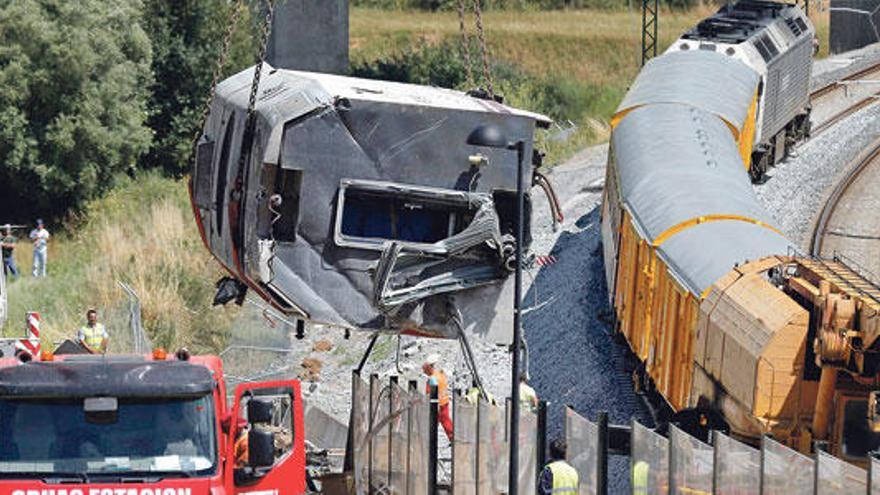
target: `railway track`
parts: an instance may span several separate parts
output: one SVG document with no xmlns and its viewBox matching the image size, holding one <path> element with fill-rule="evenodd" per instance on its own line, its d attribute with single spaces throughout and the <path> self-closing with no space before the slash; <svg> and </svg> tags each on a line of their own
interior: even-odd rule
<svg viewBox="0 0 880 495">
<path fill-rule="evenodd" d="M 873 91 L 870 89 L 880 89 L 880 84 L 874 84 L 873 81 L 880 81 L 880 61 L 839 80 L 826 85 L 810 93 L 810 99 L 813 110 L 813 125 L 811 133 L 814 137 L 831 127 L 838 122 L 873 103 L 880 95 L 880 90 Z M 838 111 L 834 104 L 835 100 L 855 97 L 854 103 Z"/>
<path fill-rule="evenodd" d="M 860 156 L 851 162 L 845 173 L 831 191 L 816 220 L 810 240 L 810 255 L 826 258 L 844 258 L 848 264 L 876 283 L 880 282 L 874 274 L 880 272 L 880 222 L 876 213 L 876 205 L 880 203 L 880 195 L 877 191 L 878 179 L 880 179 L 880 138 L 873 141 Z"/>
</svg>

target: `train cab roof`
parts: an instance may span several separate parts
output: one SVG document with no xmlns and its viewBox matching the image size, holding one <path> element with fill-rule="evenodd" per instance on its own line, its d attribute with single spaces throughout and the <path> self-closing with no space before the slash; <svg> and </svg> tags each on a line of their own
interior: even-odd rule
<svg viewBox="0 0 880 495">
<path fill-rule="evenodd" d="M 778 20 L 782 12 L 796 6 L 778 2 L 758 0 L 742 0 L 722 6 L 717 13 L 699 22 L 696 26 L 685 33 L 681 38 L 692 40 L 721 42 L 731 44 L 738 44 L 748 40 Z M 793 22 L 801 24 L 800 29 L 805 32 L 808 28 L 801 19 L 795 18 Z"/>
</svg>

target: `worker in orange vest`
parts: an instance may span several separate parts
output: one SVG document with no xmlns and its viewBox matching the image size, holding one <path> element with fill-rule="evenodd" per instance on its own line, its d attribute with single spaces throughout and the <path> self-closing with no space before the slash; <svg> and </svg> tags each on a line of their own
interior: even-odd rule
<svg viewBox="0 0 880 495">
<path fill-rule="evenodd" d="M 450 442 L 453 440 L 453 425 L 450 413 L 450 399 L 448 391 L 448 381 L 444 372 L 437 367 L 439 360 L 439 355 L 435 353 L 428 356 L 422 367 L 423 372 L 428 378 L 426 386 L 426 392 L 430 397 L 431 386 L 436 384 L 438 391 L 438 403 L 439 405 L 438 418 L 440 424 L 443 428 Z"/>
</svg>

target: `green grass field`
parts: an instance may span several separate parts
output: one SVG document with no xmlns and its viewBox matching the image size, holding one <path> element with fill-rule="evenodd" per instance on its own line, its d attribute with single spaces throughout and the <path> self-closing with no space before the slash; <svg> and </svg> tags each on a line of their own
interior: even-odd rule
<svg viewBox="0 0 880 495">
<path fill-rule="evenodd" d="M 35 279 L 30 276 L 31 250 L 28 240 L 20 241 L 15 253 L 23 276 L 9 285 L 9 318 L 2 333 L 8 336 L 20 336 L 23 332 L 25 312 L 36 311 L 43 317 L 42 335 L 45 345 L 72 336 L 84 322 L 86 308 L 96 307 L 112 335 L 111 350 L 125 350 L 130 334 L 127 296 L 116 282 L 121 281 L 133 287 L 141 299 L 144 326 L 154 344 L 173 349 L 183 344 L 200 351 L 215 351 L 223 348 L 235 309 L 217 309 L 210 306 L 214 292 L 213 283 L 220 275 L 220 269 L 202 244 L 193 221 L 184 181 L 160 178 L 157 174 L 145 174 L 137 179 L 127 179 L 103 198 L 89 203 L 83 212 L 65 225 L 64 232 L 56 232 L 49 244 L 48 279 Z"/>
<path fill-rule="evenodd" d="M 558 163 L 586 145 L 606 140 L 608 136 L 608 120 L 639 70 L 641 53 L 641 11 L 636 8 L 630 10 L 494 11 L 483 13 L 491 59 L 523 71 L 537 80 L 551 81 L 563 93 L 575 92 L 579 96 L 562 101 L 575 101 L 579 107 L 565 110 L 568 116 L 579 127 L 567 140 L 544 139 L 543 146 L 548 153 L 548 164 Z M 351 57 L 355 64 L 391 57 L 417 46 L 429 46 L 444 43 L 458 48 L 460 36 L 459 23 L 456 12 L 387 11 L 355 7 L 351 16 Z M 658 53 L 662 51 L 684 31 L 714 11 L 716 7 L 705 6 L 686 11 L 663 10 L 660 15 Z M 533 93 L 517 87 L 506 87 L 501 79 L 496 81 L 511 104 L 536 111 L 546 111 L 547 99 L 537 100 Z M 826 12 L 814 17 L 821 40 L 827 40 L 828 16 Z M 472 54 L 473 62 L 479 63 L 479 52 Z M 827 41 L 820 44 L 827 53 Z M 469 34 L 475 35 L 472 23 Z"/>
</svg>

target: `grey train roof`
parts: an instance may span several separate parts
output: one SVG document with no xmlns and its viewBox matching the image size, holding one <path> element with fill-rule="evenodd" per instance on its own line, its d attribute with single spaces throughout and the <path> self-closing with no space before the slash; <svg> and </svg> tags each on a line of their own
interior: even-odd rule
<svg viewBox="0 0 880 495">
<path fill-rule="evenodd" d="M 662 104 L 638 108 L 629 113 L 616 128 L 612 138 L 612 144 L 617 167 L 621 196 L 648 240 L 653 241 L 666 230 L 682 222 L 705 215 L 735 215 L 773 224 L 773 219 L 757 199 L 729 129 L 719 118 L 693 107 L 673 104 Z"/>
<path fill-rule="evenodd" d="M 650 60 L 640 72 L 618 108 L 617 113 L 639 106 L 660 103 L 677 103 L 690 105 L 720 116 L 739 130 L 745 123 L 749 107 L 755 96 L 759 78 L 757 73 L 740 61 L 719 53 L 706 51 L 683 51 L 669 53 Z"/>
<path fill-rule="evenodd" d="M 513 141 L 524 140 L 527 158 L 531 158 L 535 127 L 549 126 L 549 118 L 447 89 L 267 68 L 262 75 L 257 130 L 264 153 L 263 162 L 301 173 L 298 217 L 279 220 L 295 224 L 295 235 L 267 250 L 271 227 L 256 214 L 253 207 L 269 195 L 254 188 L 260 185 L 248 183 L 248 199 L 244 261 L 246 277 L 267 285 L 311 321 L 349 328 L 396 332 L 404 330 L 440 337 L 455 337 L 459 333 L 453 320 L 460 314 L 467 333 L 482 335 L 498 342 L 509 342 L 507 321 L 512 308 L 511 279 L 504 270 L 478 264 L 491 253 L 484 242 L 461 254 L 442 243 L 421 247 L 431 252 L 433 264 L 411 278 L 412 263 L 398 263 L 387 300 L 377 297 L 379 274 L 389 246 L 353 245 L 339 242 L 340 223 L 337 202 L 344 185 L 385 189 L 396 196 L 400 185 L 420 194 L 432 188 L 458 192 L 473 209 L 495 200 L 492 195 L 502 190 L 512 194 L 516 187 L 517 152 L 466 145 L 467 136 L 481 124 L 494 123 Z M 220 115 L 233 109 L 240 120 L 247 105 L 253 69 L 248 69 L 219 84 L 213 114 Z M 488 216 L 482 216 L 479 231 L 497 241 L 499 217 L 491 207 Z M 476 176 L 469 175 L 469 157 L 479 153 L 489 159 Z M 441 294 L 424 290 L 422 275 L 443 289 Z M 403 297 L 397 288 L 419 279 Z M 376 303 L 380 300 L 395 304 L 391 309 Z M 530 166 L 523 180 L 531 184 Z M 224 249 L 217 239 L 211 250 Z M 262 170 L 262 164 L 254 164 L 250 171 Z"/>
<path fill-rule="evenodd" d="M 677 278 L 683 282 L 686 288 L 698 296 L 737 265 L 772 255 L 785 255 L 793 252 L 794 246 L 782 235 L 765 227 L 741 221 L 725 220 L 696 225 L 673 236 L 659 247 L 658 252 Z"/>
</svg>

